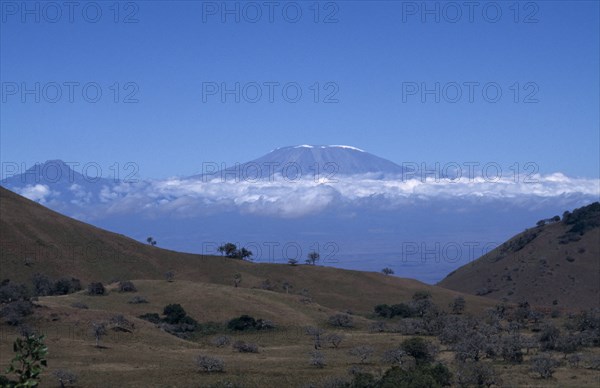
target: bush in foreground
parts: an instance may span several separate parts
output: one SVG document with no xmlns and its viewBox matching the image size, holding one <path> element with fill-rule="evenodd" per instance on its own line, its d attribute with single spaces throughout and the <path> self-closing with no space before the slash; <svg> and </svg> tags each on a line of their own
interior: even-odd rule
<svg viewBox="0 0 600 388">
<path fill-rule="evenodd" d="M 352 328 L 354 325 L 352 317 L 346 314 L 336 314 L 334 315 L 329 317 L 328 319 L 328 323 L 333 326 L 336 327 L 348 328 Z"/>
<path fill-rule="evenodd" d="M 196 357 L 196 364 L 200 371 L 205 373 L 224 372 L 224 361 L 221 359 L 205 355 L 200 355 Z"/>
<path fill-rule="evenodd" d="M 249 343 L 242 341 L 236 341 L 233 345 L 234 349 L 241 353 L 258 353 L 258 347 L 257 345 L 253 343 Z"/>
<path fill-rule="evenodd" d="M 105 289 L 104 285 L 100 282 L 93 282 L 88 285 L 88 294 L 91 295 L 104 295 L 105 293 Z"/>
<path fill-rule="evenodd" d="M 134 282 L 128 281 L 121 281 L 119 284 L 119 292 L 137 292 L 137 289 L 133 283 Z"/>
</svg>

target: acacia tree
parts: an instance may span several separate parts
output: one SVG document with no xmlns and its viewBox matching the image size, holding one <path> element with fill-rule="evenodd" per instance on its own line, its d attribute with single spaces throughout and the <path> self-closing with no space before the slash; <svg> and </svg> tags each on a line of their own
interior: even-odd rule
<svg viewBox="0 0 600 388">
<path fill-rule="evenodd" d="M 312 336 L 314 343 L 314 348 L 316 349 L 320 349 L 321 347 L 321 338 L 325 333 L 326 332 L 322 329 L 317 327 L 313 327 L 311 326 L 306 328 L 306 334 Z"/>
<path fill-rule="evenodd" d="M 462 314 L 464 311 L 466 304 L 464 297 L 459 295 L 460 296 L 456 296 L 450 305 L 453 314 Z"/>
<path fill-rule="evenodd" d="M 150 245 L 155 246 L 157 243 L 157 241 L 152 237 L 148 237 L 146 240 Z"/>
<path fill-rule="evenodd" d="M 222 245 L 218 247 L 218 251 L 223 255 L 224 254 L 228 257 L 233 257 L 234 252 L 237 250 L 237 246 L 234 244 L 229 242 Z"/>
<path fill-rule="evenodd" d="M 95 338 L 96 343 L 95 347 L 100 348 L 100 341 L 102 337 L 103 337 L 107 334 L 106 325 L 104 322 L 93 322 L 92 325 L 92 332 Z"/>
<path fill-rule="evenodd" d="M 539 374 L 542 379 L 547 379 L 551 377 L 559 363 L 555 360 L 548 354 L 541 354 L 532 358 L 531 370 Z"/>
<path fill-rule="evenodd" d="M 326 341 L 330 343 L 334 348 L 338 348 L 344 338 L 344 336 L 336 333 L 331 333 L 326 336 Z"/>
<path fill-rule="evenodd" d="M 223 372 L 225 363 L 221 359 L 205 355 L 200 355 L 196 357 L 196 364 L 199 370 L 203 372 L 209 373 L 218 372 Z"/>
<path fill-rule="evenodd" d="M 390 275 L 394 274 L 394 273 L 393 269 L 389 268 L 390 267 L 386 267 L 382 269 L 381 272 L 386 275 Z"/>
<path fill-rule="evenodd" d="M 320 256 L 320 254 L 314 251 L 313 251 L 308 254 L 306 262 L 308 264 L 315 265 L 318 260 L 319 262 Z"/>
<path fill-rule="evenodd" d="M 382 357 L 382 362 L 387 363 L 394 365 L 400 365 L 402 362 L 403 358 L 406 354 L 407 353 L 400 348 L 395 348 L 393 349 L 387 350 Z"/>
<path fill-rule="evenodd" d="M 233 279 L 234 283 L 234 287 L 237 288 L 241 282 L 242 280 L 242 275 L 238 273 L 236 273 L 235 275 L 234 273 Z"/>
<path fill-rule="evenodd" d="M 286 292 L 286 294 L 290 292 L 288 291 L 293 287 L 291 283 L 287 281 L 285 281 L 282 283 L 282 287 Z"/>
<path fill-rule="evenodd" d="M 61 388 L 65 388 L 67 384 L 70 385 L 75 384 L 77 381 L 77 375 L 73 372 L 71 370 L 65 369 L 59 369 L 55 371 L 54 370 L 53 374 L 56 378 L 60 384 Z"/>
<path fill-rule="evenodd" d="M 253 252 L 245 248 L 241 248 L 235 252 L 233 257 L 239 259 L 244 260 L 248 258 L 249 259 L 253 254 Z"/>
</svg>

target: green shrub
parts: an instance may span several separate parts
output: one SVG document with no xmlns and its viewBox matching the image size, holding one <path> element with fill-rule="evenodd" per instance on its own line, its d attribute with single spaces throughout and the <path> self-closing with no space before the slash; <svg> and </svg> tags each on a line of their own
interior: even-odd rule
<svg viewBox="0 0 600 388">
<path fill-rule="evenodd" d="M 181 322 L 186 318 L 186 312 L 180 304 L 169 304 L 164 308 L 163 313 L 165 317 L 164 321 L 171 324 L 185 323 Z"/>
<path fill-rule="evenodd" d="M 91 295 L 104 295 L 105 293 L 105 288 L 101 282 L 93 282 L 88 285 L 88 294 Z"/>
<path fill-rule="evenodd" d="M 147 313 L 146 314 L 140 315 L 139 318 L 146 320 L 152 323 L 157 324 L 161 322 L 162 320 L 158 313 Z"/>
<path fill-rule="evenodd" d="M 12 346 L 16 354 L 7 370 L 7 373 L 17 374 L 18 381 L 12 381 L 5 377 L 2 380 L 2 387 L 35 387 L 39 385 L 40 377 L 43 368 L 47 366 L 46 356 L 48 353 L 48 349 L 44 342 L 44 335 L 38 336 L 35 334 L 26 334 L 21 338 L 17 338 Z"/>
<path fill-rule="evenodd" d="M 429 342 L 420 337 L 415 337 L 404 340 L 401 344 L 401 349 L 405 351 L 407 355 L 413 356 L 418 364 L 427 363 L 433 361 L 433 356 L 430 351 L 429 346 Z"/>
<path fill-rule="evenodd" d="M 228 329 L 238 331 L 242 331 L 254 329 L 256 327 L 257 321 L 252 317 L 248 315 L 243 315 L 233 319 L 228 322 Z"/>
</svg>

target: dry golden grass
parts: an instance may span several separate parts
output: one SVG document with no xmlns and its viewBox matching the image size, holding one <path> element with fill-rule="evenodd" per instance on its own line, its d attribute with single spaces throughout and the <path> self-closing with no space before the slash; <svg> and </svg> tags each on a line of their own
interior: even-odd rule
<svg viewBox="0 0 600 388">
<path fill-rule="evenodd" d="M 311 383 L 317 383 L 330 376 L 348 377 L 348 368 L 359 364 L 357 359 L 347 353 L 353 346 L 369 344 L 375 348 L 375 354 L 363 368 L 379 375 L 388 367 L 379 361 L 384 351 L 398 346 L 406 336 L 392 333 L 372 333 L 367 330 L 369 318 L 354 316 L 357 326 L 351 329 L 338 329 L 327 325 L 326 318 L 336 311 L 315 303 L 306 304 L 299 301 L 298 296 L 269 291 L 186 281 L 173 282 L 144 280 L 134 280 L 138 293 L 119 293 L 112 285 L 106 296 L 89 296 L 82 292 L 70 295 L 45 297 L 39 299 L 35 314 L 29 322 L 47 334 L 47 343 L 50 350 L 48 370 L 44 372 L 42 387 L 56 386 L 51 371 L 62 368 L 71 369 L 79 375 L 79 386 L 88 387 L 203 387 L 222 381 L 229 381 L 244 387 L 301 387 Z M 233 340 L 242 340 L 258 344 L 260 352 L 256 354 L 243 354 L 235 351 L 229 346 L 218 348 L 210 342 L 217 334 L 198 336 L 191 340 L 184 340 L 163 332 L 152 324 L 135 317 L 146 312 L 160 312 L 167 303 L 181 303 L 189 314 L 201 322 L 216 321 L 224 323 L 229 319 L 244 313 L 257 317 L 271 319 L 279 326 L 276 330 L 264 332 L 236 333 L 223 329 L 222 333 L 231 336 Z M 570 369 L 562 365 L 551 380 L 540 380 L 531 373 L 527 364 L 517 365 L 495 362 L 496 369 L 507 387 L 535 386 L 597 386 L 600 372 L 584 369 Z M 308 325 L 323 327 L 329 332 L 343 333 L 346 337 L 337 350 L 325 344 L 323 350 L 327 366 L 321 370 L 309 365 L 310 352 L 314 350 L 312 339 L 303 330 Z M 136 325 L 132 334 L 112 331 L 101 341 L 102 348 L 96 348 L 90 329 L 92 322 L 110 319 L 115 314 L 122 314 Z M 206 374 L 197 371 L 193 360 L 199 353 L 221 358 L 225 361 L 226 373 Z M 0 366 L 6 366 L 11 356 L 11 345 L 15 335 L 7 326 L 2 326 L 3 332 L 0 341 Z M 134 295 L 145 295 L 150 303 L 133 305 L 126 302 Z M 453 365 L 453 353 L 442 348 L 438 358 Z M 90 309 L 77 309 L 70 306 L 75 302 L 84 302 Z"/>
<path fill-rule="evenodd" d="M 28 283 L 37 271 L 55 278 L 62 276 L 75 276 L 86 282 L 133 279 L 138 293 L 119 293 L 112 284 L 106 296 L 89 296 L 82 292 L 69 295 L 40 298 L 34 315 L 27 322 L 47 335 L 49 368 L 43 373 L 42 387 L 58 386 L 51 374 L 56 369 L 71 369 L 79 375 L 78 387 L 204 387 L 224 380 L 246 387 L 300 387 L 319 382 L 329 376 L 347 377 L 347 370 L 359 362 L 347 352 L 354 346 L 368 344 L 375 348 L 375 355 L 364 368 L 379 375 L 388 367 L 379 361 L 385 350 L 398 346 L 405 337 L 391 333 L 371 333 L 367 330 L 370 314 L 376 304 L 407 302 L 416 291 L 428 290 L 438 306 L 446 307 L 458 292 L 412 280 L 372 273 L 315 266 L 294 266 L 250 263 L 237 260 L 179 253 L 149 246 L 68 218 L 0 188 L 0 277 Z M 259 354 L 240 354 L 229 347 L 217 348 L 210 341 L 216 334 L 195 336 L 189 340 L 180 339 L 137 317 L 142 313 L 160 312 L 168 303 L 181 303 L 191 317 L 201 322 L 216 321 L 222 323 L 243 313 L 274 321 L 279 327 L 269 332 L 235 333 L 223 332 L 233 338 L 259 344 Z M 551 380 L 536 379 L 526 365 L 511 365 L 495 362 L 506 386 L 599 386 L 600 372 L 583 369 L 574 370 L 561 366 Z M 303 332 L 307 325 L 323 327 L 328 330 L 343 333 L 346 337 L 339 349 L 323 348 L 327 366 L 321 370 L 309 365 L 309 353 L 314 350 L 312 339 Z M 107 320 L 117 314 L 122 314 L 136 325 L 132 333 L 111 331 L 102 341 L 103 348 L 95 348 L 91 328 L 91 322 Z M 225 373 L 207 375 L 197 371 L 193 360 L 200 353 L 222 358 L 225 362 Z M 12 343 L 16 335 L 13 328 L 0 325 L 0 368 L 7 366 L 12 356 Z M 333 329 L 326 324 L 327 316 L 348 310 L 353 310 L 356 327 L 352 329 Z M 467 312 L 478 313 L 497 302 L 489 299 L 464 294 L 467 304 Z M 144 295 L 150 303 L 133 305 L 126 302 L 134 295 Z M 303 304 L 298 293 L 305 287 L 314 302 Z M 268 278 L 276 287 L 275 291 L 262 290 L 259 285 Z M 168 269 L 176 272 L 175 282 L 164 281 L 163 276 Z M 453 363 L 453 353 L 443 350 L 438 358 Z M 237 272 L 243 276 L 240 287 L 233 287 L 233 277 Z M 280 287 L 285 280 L 294 287 L 289 295 Z M 86 303 L 90 309 L 71 308 L 74 302 Z M 23 258 L 33 253 L 33 262 L 24 266 Z M 83 254 L 81 249 L 89 246 L 95 248 L 94 253 Z"/>
<path fill-rule="evenodd" d="M 537 237 L 520 249 L 502 253 L 502 245 L 469 264 L 463 266 L 446 277 L 438 285 L 466 293 L 476 294 L 479 289 L 487 288 L 491 291 L 486 297 L 505 300 L 515 303 L 527 299 L 530 304 L 540 306 L 555 306 L 562 309 L 600 308 L 600 227 L 586 232 L 579 241 L 572 241 L 567 244 L 560 244 L 561 237 L 570 229 L 561 222 L 537 228 L 532 228 L 510 239 L 506 244 L 517 244 L 517 240 L 530 233 L 538 233 Z"/>
</svg>

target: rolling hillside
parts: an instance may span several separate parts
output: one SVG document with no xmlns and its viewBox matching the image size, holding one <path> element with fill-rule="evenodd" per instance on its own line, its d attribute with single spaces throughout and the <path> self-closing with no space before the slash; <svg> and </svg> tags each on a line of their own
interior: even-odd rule
<svg viewBox="0 0 600 388">
<path fill-rule="evenodd" d="M 346 270 L 328 267 L 301 265 L 292 267 L 287 265 L 249 262 L 215 256 L 207 256 L 179 253 L 141 243 L 124 236 L 106 231 L 61 215 L 5 189 L 0 187 L 0 279 L 9 279 L 29 283 L 34 273 L 42 273 L 54 278 L 62 276 L 72 276 L 80 279 L 85 283 L 96 281 L 108 282 L 116 280 L 135 279 L 163 280 L 165 272 L 174 270 L 176 279 L 232 286 L 234 274 L 242 274 L 241 288 L 259 288 L 267 278 L 273 286 L 274 291 L 285 293 L 281 283 L 288 281 L 291 285 L 290 294 L 299 294 L 304 288 L 315 302 L 329 308 L 343 311 L 350 309 L 358 313 L 372 313 L 373 306 L 380 303 L 394 303 L 409 299 L 416 290 L 429 290 L 440 305 L 447 305 L 457 293 L 440 287 L 430 286 L 415 280 L 382 275 L 378 273 Z M 477 309 L 494 303 L 483 298 L 467 296 L 468 307 Z"/>
<path fill-rule="evenodd" d="M 527 301 L 531 304 L 545 306 L 556 306 L 560 308 L 574 309 L 600 307 L 599 295 L 600 291 L 600 203 L 596 203 L 577 209 L 572 212 L 566 212 L 562 219 L 556 217 L 552 219 L 539 222 L 537 226 L 526 230 L 480 258 L 454 271 L 437 285 L 454 290 L 514 302 Z"/>
</svg>

